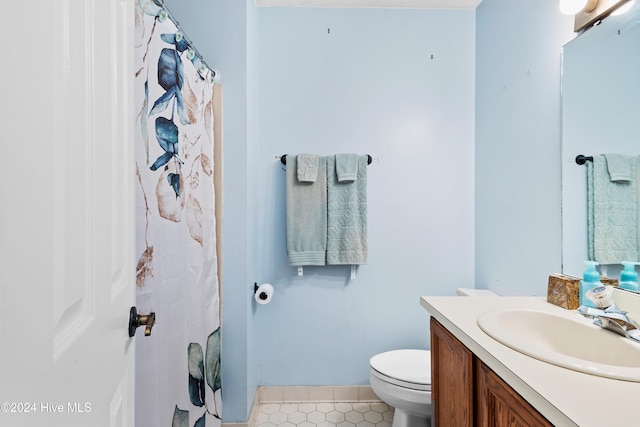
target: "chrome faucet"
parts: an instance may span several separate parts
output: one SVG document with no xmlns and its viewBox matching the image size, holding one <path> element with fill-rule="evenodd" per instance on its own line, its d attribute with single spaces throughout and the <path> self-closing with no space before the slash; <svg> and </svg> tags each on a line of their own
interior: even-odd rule
<svg viewBox="0 0 640 427">
<path fill-rule="evenodd" d="M 622 311 L 615 304 L 605 309 L 592 308 L 582 305 L 577 310 L 584 316 L 592 318 L 596 318 L 593 323 L 598 326 L 623 336 L 634 340 L 640 342 L 640 324 L 630 317 L 626 311 Z"/>
</svg>

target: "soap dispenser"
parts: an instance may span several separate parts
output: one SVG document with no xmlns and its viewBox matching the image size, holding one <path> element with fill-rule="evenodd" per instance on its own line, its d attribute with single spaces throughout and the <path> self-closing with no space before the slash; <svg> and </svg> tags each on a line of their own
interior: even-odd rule
<svg viewBox="0 0 640 427">
<path fill-rule="evenodd" d="M 620 277 L 619 288 L 626 289 L 632 291 L 637 292 L 639 291 L 638 278 L 638 274 L 635 269 L 635 265 L 639 263 L 627 261 L 621 261 L 624 268 L 621 273 Z"/>
<path fill-rule="evenodd" d="M 602 284 L 600 281 L 600 275 L 596 269 L 598 263 L 593 261 L 585 261 L 586 268 L 583 274 L 583 279 L 580 283 L 579 290 L 579 301 L 580 305 L 582 305 L 593 308 L 597 308 L 594 302 L 589 299 L 586 294 L 595 287 L 602 286 Z"/>
</svg>

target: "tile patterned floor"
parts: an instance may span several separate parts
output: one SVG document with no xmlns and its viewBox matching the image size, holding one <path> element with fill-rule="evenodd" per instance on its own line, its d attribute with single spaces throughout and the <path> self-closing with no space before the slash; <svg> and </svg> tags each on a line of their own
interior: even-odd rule
<svg viewBox="0 0 640 427">
<path fill-rule="evenodd" d="M 393 408 L 382 402 L 303 402 L 299 403 L 260 403 L 254 422 L 250 427 L 386 427 L 391 427 L 394 412 Z"/>
</svg>

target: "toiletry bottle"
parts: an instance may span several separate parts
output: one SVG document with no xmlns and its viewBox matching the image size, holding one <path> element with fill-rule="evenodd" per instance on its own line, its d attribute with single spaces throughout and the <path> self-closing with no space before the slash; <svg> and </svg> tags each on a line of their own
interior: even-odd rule
<svg viewBox="0 0 640 427">
<path fill-rule="evenodd" d="M 593 308 L 596 308 L 594 302 L 589 299 L 586 295 L 588 291 L 598 286 L 602 286 L 602 283 L 600 281 L 600 275 L 595 267 L 599 264 L 593 261 L 585 261 L 586 268 L 583 274 L 583 279 L 580 283 L 579 290 L 579 301 L 580 305 L 582 305 Z"/>
<path fill-rule="evenodd" d="M 627 261 L 622 261 L 622 264 L 624 267 L 623 271 L 621 272 L 619 286 L 620 288 L 625 289 L 632 291 L 639 292 L 638 279 L 638 274 L 635 269 L 635 265 L 639 263 Z"/>
</svg>

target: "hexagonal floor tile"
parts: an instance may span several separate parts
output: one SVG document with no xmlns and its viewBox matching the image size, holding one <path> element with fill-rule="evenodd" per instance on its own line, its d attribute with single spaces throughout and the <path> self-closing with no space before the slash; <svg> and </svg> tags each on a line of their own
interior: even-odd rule
<svg viewBox="0 0 640 427">
<path fill-rule="evenodd" d="M 326 420 L 326 415 L 321 412 L 315 411 L 308 414 L 307 415 L 307 421 L 317 424 Z"/>
<path fill-rule="evenodd" d="M 253 422 L 249 427 L 392 427 L 394 409 L 383 402 L 301 402 L 297 403 L 287 402 L 281 404 L 273 403 L 265 403 L 260 405 Z"/>
<path fill-rule="evenodd" d="M 335 409 L 336 411 L 346 413 L 354 409 L 351 403 L 345 403 L 341 402 L 335 404 Z"/>
<path fill-rule="evenodd" d="M 335 411 L 333 411 L 328 413 L 327 412 L 326 417 L 327 421 L 331 422 L 335 424 L 346 421 L 345 420 L 345 414 L 341 412 Z"/>
<path fill-rule="evenodd" d="M 272 414 L 278 412 L 280 408 L 280 404 L 262 404 L 260 408 L 260 412 L 263 412 L 268 414 Z"/>
<path fill-rule="evenodd" d="M 373 411 L 369 411 L 364 414 L 364 418 L 365 420 L 374 424 L 375 424 L 384 420 L 383 419 L 382 415 L 378 412 Z"/>
<path fill-rule="evenodd" d="M 365 413 L 371 410 L 371 407 L 369 403 L 354 403 L 353 406 L 353 410 L 361 413 Z"/>
<path fill-rule="evenodd" d="M 296 411 L 289 414 L 288 415 L 288 421 L 294 424 L 299 424 L 307 420 L 306 414 L 303 413 L 298 411 Z"/>
<path fill-rule="evenodd" d="M 302 403 L 298 405 L 298 411 L 302 412 L 303 413 L 310 413 L 316 410 L 316 404 L 314 403 Z"/>
<path fill-rule="evenodd" d="M 355 411 L 351 411 L 345 414 L 345 418 L 346 420 L 355 424 L 359 422 L 365 421 L 362 413 Z"/>
<path fill-rule="evenodd" d="M 270 414 L 269 417 L 269 422 L 274 423 L 272 424 L 278 425 L 283 423 L 287 421 L 287 414 L 280 412 L 275 412 L 277 413 Z"/>
<path fill-rule="evenodd" d="M 370 404 L 371 409 L 374 411 L 381 413 L 387 412 L 390 408 L 388 405 L 382 402 L 375 402 Z"/>
<path fill-rule="evenodd" d="M 280 405 L 280 410 L 278 411 L 288 414 L 294 412 L 298 410 L 298 404 L 285 403 Z"/>
<path fill-rule="evenodd" d="M 332 403 L 318 403 L 317 406 L 317 411 L 327 414 L 335 409 L 335 405 Z"/>
</svg>

